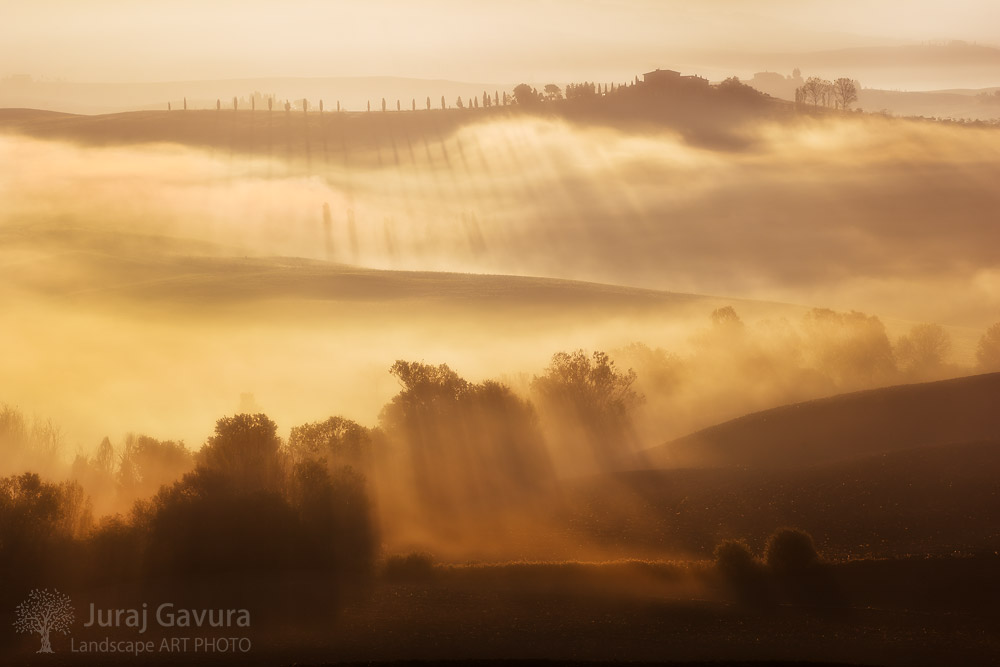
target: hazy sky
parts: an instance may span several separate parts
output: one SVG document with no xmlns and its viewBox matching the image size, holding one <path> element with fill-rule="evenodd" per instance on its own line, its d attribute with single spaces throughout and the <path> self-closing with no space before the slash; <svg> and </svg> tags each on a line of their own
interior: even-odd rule
<svg viewBox="0 0 1000 667">
<path fill-rule="evenodd" d="M 157 81 L 275 76 L 315 76 L 390 75 L 494 82 L 569 78 L 593 73 L 594 78 L 625 75 L 663 64 L 683 50 L 795 51 L 918 41 L 962 39 L 1000 45 L 1000 4 L 994 0 L 956 0 L 946 3 L 923 0 L 527 0 L 171 0 L 0 0 L 0 76 L 20 74 L 77 81 Z"/>
</svg>

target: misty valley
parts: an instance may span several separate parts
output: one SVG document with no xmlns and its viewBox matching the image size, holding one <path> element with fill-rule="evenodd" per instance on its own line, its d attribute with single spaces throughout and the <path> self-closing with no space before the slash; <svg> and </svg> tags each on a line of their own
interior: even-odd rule
<svg viewBox="0 0 1000 667">
<path fill-rule="evenodd" d="M 1000 588 L 1000 230 L 1000 129 L 995 121 L 962 122 L 862 112 L 851 78 L 798 77 L 793 101 L 766 94 L 732 76 L 718 82 L 668 69 L 618 83 L 508 87 L 461 95 L 371 99 L 350 112 L 333 98 L 286 100 L 260 93 L 199 107 L 176 95 L 160 109 L 89 115 L 20 108 L 0 108 L 0 494 L 0 611 L 14 615 L 0 646 L 3 664 L 69 664 L 364 664 L 403 661 L 520 661 L 724 664 L 990 664 L 1000 657 L 996 595 Z"/>
</svg>

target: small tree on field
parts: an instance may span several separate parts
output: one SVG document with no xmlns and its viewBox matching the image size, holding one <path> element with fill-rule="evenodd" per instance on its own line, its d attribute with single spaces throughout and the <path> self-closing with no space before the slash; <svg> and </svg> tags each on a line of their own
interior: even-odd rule
<svg viewBox="0 0 1000 667">
<path fill-rule="evenodd" d="M 765 558 L 768 567 L 776 574 L 783 575 L 798 574 L 808 570 L 820 562 L 820 557 L 816 550 L 812 537 L 807 533 L 797 529 L 785 528 L 777 531 L 771 535 L 767 542 Z"/>
<path fill-rule="evenodd" d="M 68 596 L 55 590 L 41 589 L 33 589 L 25 600 L 16 607 L 15 631 L 19 633 L 38 633 L 41 637 L 41 647 L 37 653 L 53 653 L 50 641 L 50 633 L 54 631 L 68 634 L 74 619 L 74 609 Z"/>
</svg>

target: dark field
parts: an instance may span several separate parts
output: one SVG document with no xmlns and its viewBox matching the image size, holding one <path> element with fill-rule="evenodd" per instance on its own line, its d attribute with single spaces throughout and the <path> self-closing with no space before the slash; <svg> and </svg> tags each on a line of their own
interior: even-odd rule
<svg viewBox="0 0 1000 667">
<path fill-rule="evenodd" d="M 399 661 L 459 661 L 463 664 L 503 664 L 513 661 L 629 662 L 715 664 L 834 664 L 897 665 L 922 664 L 990 664 L 1000 656 L 995 597 L 1000 585 L 997 556 L 982 557 L 860 561 L 834 564 L 829 571 L 842 599 L 835 604 L 779 604 L 757 608 L 736 602 L 709 563 L 638 562 L 435 566 L 432 570 L 379 577 L 365 594 L 348 602 L 335 617 L 319 622 L 289 598 L 279 614 L 264 612 L 254 618 L 251 653 L 234 656 L 160 656 L 154 664 L 292 664 L 286 656 L 297 655 L 295 664 L 369 664 Z M 64 649 L 49 659 L 48 664 L 115 664 L 129 660 L 67 656 Z M 305 579 L 289 584 L 288 592 L 309 587 Z M 89 636 L 81 630 L 74 633 L 77 642 Z M 68 646 L 68 640 L 60 637 L 58 647 Z M 3 664 L 35 664 L 27 660 Z"/>
</svg>

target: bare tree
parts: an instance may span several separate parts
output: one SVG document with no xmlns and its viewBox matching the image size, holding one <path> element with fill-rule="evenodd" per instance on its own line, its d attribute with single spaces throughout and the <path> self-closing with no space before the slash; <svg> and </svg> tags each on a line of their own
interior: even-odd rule
<svg viewBox="0 0 1000 667">
<path fill-rule="evenodd" d="M 803 98 L 811 102 L 813 106 L 817 106 L 824 101 L 824 97 L 826 92 L 826 86 L 828 83 L 817 77 L 809 77 L 802 87 Z"/>
<path fill-rule="evenodd" d="M 38 633 L 41 637 L 41 647 L 37 653 L 53 653 L 50 641 L 50 633 L 54 631 L 68 634 L 74 619 L 74 609 L 68 596 L 55 590 L 41 589 L 33 589 L 26 600 L 22 601 L 16 608 L 15 631 L 19 633 Z"/>
<path fill-rule="evenodd" d="M 839 108 L 846 110 L 854 103 L 858 100 L 857 88 L 854 82 L 850 78 L 842 77 L 835 80 L 833 84 L 833 88 L 836 101 Z"/>
</svg>

